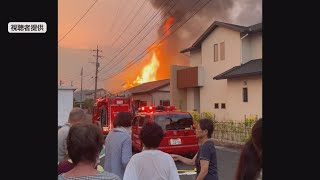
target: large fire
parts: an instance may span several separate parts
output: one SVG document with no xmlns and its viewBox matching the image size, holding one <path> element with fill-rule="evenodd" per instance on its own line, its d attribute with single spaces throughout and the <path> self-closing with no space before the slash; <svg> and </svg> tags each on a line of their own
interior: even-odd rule
<svg viewBox="0 0 320 180">
<path fill-rule="evenodd" d="M 162 46 L 166 46 L 167 45 L 166 41 L 165 41 L 160 44 L 150 47 L 148 48 L 153 50 L 151 51 L 152 55 L 150 60 L 148 64 L 147 64 L 143 67 L 141 72 L 137 75 L 136 79 L 131 82 L 129 80 L 122 86 L 126 89 L 148 82 L 155 81 L 157 80 L 157 76 L 161 78 L 162 74 L 158 74 L 158 69 L 160 65 L 160 62 L 166 60 L 163 58 L 168 58 L 166 54 L 163 50 Z M 173 16 L 166 19 L 166 21 L 163 26 L 163 31 L 165 32 L 165 36 L 170 34 L 170 30 L 169 30 L 174 20 Z M 166 63 L 161 64 L 161 65 L 166 65 L 162 67 L 167 67 L 167 63 Z M 168 72 L 163 72 L 166 73 Z"/>
<path fill-rule="evenodd" d="M 156 77 L 158 68 L 160 64 L 158 59 L 154 51 L 152 54 L 152 57 L 150 63 L 148 64 L 143 68 L 141 76 L 137 76 L 136 80 L 132 83 L 136 84 L 140 84 L 152 81 L 156 81 Z"/>
<path fill-rule="evenodd" d="M 122 87 L 127 88 L 125 89 L 130 88 L 138 85 L 144 83 L 152 81 L 156 81 L 157 79 L 156 80 L 157 71 L 159 67 L 160 63 L 156 55 L 155 50 L 154 52 L 153 50 L 151 59 L 149 63 L 143 67 L 141 74 L 137 76 L 135 80 L 132 83 L 128 82 Z"/>
</svg>

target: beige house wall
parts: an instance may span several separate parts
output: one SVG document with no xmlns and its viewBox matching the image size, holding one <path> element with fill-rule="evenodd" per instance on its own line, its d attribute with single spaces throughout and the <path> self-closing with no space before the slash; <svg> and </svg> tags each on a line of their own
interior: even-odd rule
<svg viewBox="0 0 320 180">
<path fill-rule="evenodd" d="M 231 79 L 227 81 L 228 86 L 226 110 L 229 112 L 229 116 L 230 120 L 234 120 L 236 121 L 243 120 L 246 118 L 244 117 L 254 116 L 259 118 L 262 117 L 262 77 L 260 76 L 254 76 L 256 77 L 252 77 L 237 79 Z M 243 102 L 243 88 L 246 88 L 244 87 L 248 88 L 248 102 Z"/>
</svg>

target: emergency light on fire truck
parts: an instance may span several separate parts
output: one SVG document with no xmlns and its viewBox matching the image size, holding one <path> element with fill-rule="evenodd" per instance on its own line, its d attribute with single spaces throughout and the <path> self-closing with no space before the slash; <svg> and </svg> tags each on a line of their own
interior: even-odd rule
<svg viewBox="0 0 320 180">
<path fill-rule="evenodd" d="M 145 106 L 138 108 L 138 112 L 149 112 L 164 111 L 172 111 L 176 110 L 175 106 L 163 106 L 164 110 L 157 109 L 157 106 Z"/>
</svg>

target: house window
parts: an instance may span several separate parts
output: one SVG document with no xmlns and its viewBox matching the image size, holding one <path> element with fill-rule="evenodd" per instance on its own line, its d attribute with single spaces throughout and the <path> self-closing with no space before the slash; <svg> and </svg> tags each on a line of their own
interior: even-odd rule
<svg viewBox="0 0 320 180">
<path fill-rule="evenodd" d="M 214 105 L 215 109 L 219 109 L 219 103 L 215 103 Z"/>
<path fill-rule="evenodd" d="M 215 62 L 218 61 L 218 44 L 214 44 L 214 60 Z"/>
<path fill-rule="evenodd" d="M 220 44 L 220 59 L 223 60 L 225 59 L 225 44 L 226 43 L 222 42 Z"/>
<path fill-rule="evenodd" d="M 163 106 L 170 106 L 170 100 L 160 100 L 160 105 Z"/>
<path fill-rule="evenodd" d="M 226 109 L 226 104 L 225 103 L 221 103 L 221 109 Z"/>
<path fill-rule="evenodd" d="M 243 102 L 248 102 L 248 88 L 243 88 Z"/>
</svg>

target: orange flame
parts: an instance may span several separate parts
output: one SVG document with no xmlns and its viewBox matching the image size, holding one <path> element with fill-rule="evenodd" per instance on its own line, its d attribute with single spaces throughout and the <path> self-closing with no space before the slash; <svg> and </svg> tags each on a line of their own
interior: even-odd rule
<svg viewBox="0 0 320 180">
<path fill-rule="evenodd" d="M 164 31 L 165 32 L 167 33 L 165 34 L 170 33 L 169 29 L 172 24 L 174 20 L 174 18 L 173 17 L 169 17 L 166 21 L 164 27 L 163 25 Z"/>
<path fill-rule="evenodd" d="M 122 86 L 125 88 L 130 88 L 141 84 L 144 83 L 152 81 L 156 81 L 157 70 L 158 70 L 160 64 L 155 52 L 153 50 L 152 55 L 152 57 L 150 62 L 146 65 L 144 67 L 142 70 L 141 75 L 138 75 L 134 81 L 132 83 L 128 82 Z"/>
<path fill-rule="evenodd" d="M 126 83 L 122 85 L 123 88 L 128 89 L 146 82 L 155 81 L 157 80 L 157 72 L 160 65 L 160 62 L 157 56 L 158 54 L 160 58 L 160 59 L 165 60 L 166 56 L 166 54 L 161 48 L 161 46 L 166 46 L 166 42 L 162 42 L 162 43 L 155 45 L 149 47 L 148 50 L 152 50 L 152 57 L 149 63 L 143 67 L 142 71 L 141 71 L 140 75 L 137 76 L 135 80 L 131 82 L 128 79 Z M 174 17 L 169 17 L 168 19 L 167 17 L 165 24 L 163 25 L 163 29 L 165 33 L 165 35 L 169 35 L 170 34 L 170 30 L 169 30 L 174 21 Z M 162 65 L 167 65 L 166 63 L 162 63 Z"/>
<path fill-rule="evenodd" d="M 137 77 L 134 83 L 136 83 L 140 84 L 152 81 L 155 81 L 156 79 L 157 70 L 159 66 L 160 65 L 156 55 L 153 51 L 151 62 L 144 67 L 142 71 L 142 75 Z"/>
</svg>

